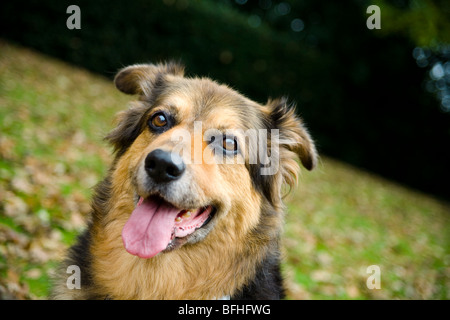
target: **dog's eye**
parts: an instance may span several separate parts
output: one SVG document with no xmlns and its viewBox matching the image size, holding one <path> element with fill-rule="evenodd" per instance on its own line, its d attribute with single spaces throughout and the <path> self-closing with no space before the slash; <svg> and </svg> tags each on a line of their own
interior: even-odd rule
<svg viewBox="0 0 450 320">
<path fill-rule="evenodd" d="M 222 145 L 223 149 L 227 152 L 236 152 L 237 150 L 237 142 L 235 138 L 225 137 L 224 137 Z"/>
<path fill-rule="evenodd" d="M 166 117 L 163 113 L 156 113 L 156 114 L 152 116 L 150 121 L 152 125 L 153 126 L 157 128 L 161 128 L 166 126 L 168 123 L 168 121 Z"/>
<path fill-rule="evenodd" d="M 169 129 L 173 126 L 174 120 L 171 116 L 171 115 L 161 111 L 157 111 L 159 112 L 155 112 L 149 119 L 148 122 L 148 126 L 153 132 L 158 133 L 162 133 Z"/>
</svg>

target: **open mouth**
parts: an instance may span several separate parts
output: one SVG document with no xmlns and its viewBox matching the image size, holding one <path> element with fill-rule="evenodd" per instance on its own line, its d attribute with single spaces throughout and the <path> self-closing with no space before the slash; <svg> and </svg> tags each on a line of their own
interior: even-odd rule
<svg viewBox="0 0 450 320">
<path fill-rule="evenodd" d="M 140 197 L 138 202 L 122 231 L 122 239 L 126 250 L 132 254 L 144 258 L 150 258 L 165 250 L 174 238 L 182 238 L 186 237 L 208 224 L 215 212 L 214 206 L 210 205 L 190 210 L 177 208 L 157 195 L 145 198 Z"/>
</svg>

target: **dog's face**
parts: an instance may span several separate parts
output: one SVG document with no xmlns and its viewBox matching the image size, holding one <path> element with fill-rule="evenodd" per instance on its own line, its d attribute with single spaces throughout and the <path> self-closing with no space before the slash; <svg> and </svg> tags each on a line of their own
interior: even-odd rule
<svg viewBox="0 0 450 320">
<path fill-rule="evenodd" d="M 259 223 L 262 206 L 271 206 L 276 212 L 281 210 L 281 186 L 285 182 L 292 186 L 297 178 L 298 167 L 295 157 L 299 157 L 303 165 L 310 170 L 316 163 L 316 152 L 312 141 L 301 122 L 284 100 L 269 101 L 266 105 L 261 105 L 248 99 L 231 89 L 208 79 L 184 77 L 183 68 L 175 63 L 154 65 L 134 65 L 121 70 L 115 78 L 116 87 L 125 93 L 138 95 L 139 99 L 132 104 L 131 108 L 121 114 L 118 126 L 108 137 L 116 149 L 114 189 L 123 189 L 133 202 L 134 210 L 127 215 L 122 234 L 123 243 L 127 251 L 142 258 L 147 258 L 207 239 L 209 234 L 215 233 L 217 237 L 236 234 L 244 235 Z"/>
</svg>

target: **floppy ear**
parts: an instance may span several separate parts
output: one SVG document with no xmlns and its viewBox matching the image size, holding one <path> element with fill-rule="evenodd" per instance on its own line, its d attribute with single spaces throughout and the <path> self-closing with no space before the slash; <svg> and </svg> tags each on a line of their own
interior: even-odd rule
<svg viewBox="0 0 450 320">
<path fill-rule="evenodd" d="M 116 88 L 127 94 L 142 94 L 149 95 L 152 90 L 163 75 L 170 74 L 177 76 L 184 76 L 184 67 L 180 64 L 172 62 L 167 63 L 153 64 L 137 64 L 126 67 L 120 70 L 115 77 L 114 81 Z"/>
<path fill-rule="evenodd" d="M 295 160 L 297 156 L 305 168 L 311 170 L 316 166 L 318 155 L 314 143 L 302 121 L 295 113 L 295 106 L 287 103 L 287 99 L 283 98 L 269 101 L 266 106 L 272 126 L 272 128 L 279 129 L 279 159 L 282 183 L 285 182 L 292 188 L 297 181 L 299 166 Z"/>
</svg>

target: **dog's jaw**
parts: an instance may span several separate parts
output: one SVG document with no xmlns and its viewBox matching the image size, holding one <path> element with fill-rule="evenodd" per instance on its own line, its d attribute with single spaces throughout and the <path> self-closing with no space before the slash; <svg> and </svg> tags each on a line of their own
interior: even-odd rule
<svg viewBox="0 0 450 320">
<path fill-rule="evenodd" d="M 211 229 L 213 225 L 212 221 L 217 211 L 215 206 L 211 205 L 201 206 L 196 209 L 180 209 L 162 197 L 154 195 L 145 197 L 137 196 L 134 198 L 139 198 L 134 209 L 123 228 L 122 233 L 123 245 L 128 252 L 141 258 L 151 258 L 161 252 L 167 252 L 178 248 L 187 243 L 194 243 L 204 239 Z"/>
</svg>

